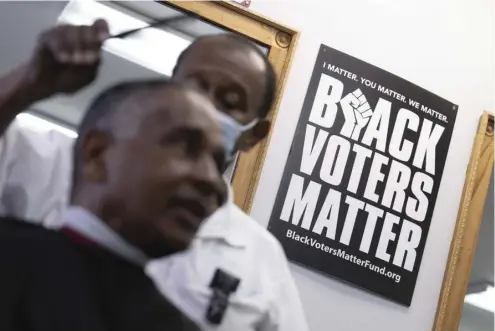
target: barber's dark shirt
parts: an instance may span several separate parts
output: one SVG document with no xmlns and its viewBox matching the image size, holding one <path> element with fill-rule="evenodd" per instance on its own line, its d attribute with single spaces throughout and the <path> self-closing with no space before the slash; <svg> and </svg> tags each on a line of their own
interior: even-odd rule
<svg viewBox="0 0 495 331">
<path fill-rule="evenodd" d="M 144 270 L 97 246 L 75 241 L 63 234 L 10 218 L 0 217 L 0 331 L 180 331 L 199 330 L 194 324 L 159 294 L 151 280 L 145 275 Z"/>
</svg>

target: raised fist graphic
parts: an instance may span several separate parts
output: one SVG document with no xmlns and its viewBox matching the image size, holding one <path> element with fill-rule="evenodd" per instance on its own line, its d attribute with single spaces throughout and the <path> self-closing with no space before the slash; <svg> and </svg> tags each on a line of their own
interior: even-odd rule
<svg viewBox="0 0 495 331">
<path fill-rule="evenodd" d="M 350 93 L 340 100 L 341 107 L 345 118 L 345 122 L 340 133 L 343 135 L 354 140 L 358 140 L 361 130 L 368 124 L 370 117 L 374 114 L 365 96 L 360 89 L 356 89 L 354 92 Z"/>
</svg>

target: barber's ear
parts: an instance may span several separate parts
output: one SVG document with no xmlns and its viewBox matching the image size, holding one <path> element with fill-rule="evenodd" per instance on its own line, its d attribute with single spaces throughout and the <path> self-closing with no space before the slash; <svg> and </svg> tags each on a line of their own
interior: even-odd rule
<svg viewBox="0 0 495 331">
<path fill-rule="evenodd" d="M 241 138 L 238 143 L 238 149 L 242 151 L 247 151 L 253 147 L 268 135 L 270 127 L 270 121 L 266 119 L 262 119 L 250 130 L 244 134 Z"/>
<path fill-rule="evenodd" d="M 85 181 L 92 182 L 102 183 L 106 181 L 108 172 L 107 165 L 105 161 L 105 157 L 111 142 L 111 138 L 105 132 L 93 130 L 89 132 L 84 136 L 81 150 L 82 156 L 81 163 L 82 161 L 82 174 Z"/>
</svg>

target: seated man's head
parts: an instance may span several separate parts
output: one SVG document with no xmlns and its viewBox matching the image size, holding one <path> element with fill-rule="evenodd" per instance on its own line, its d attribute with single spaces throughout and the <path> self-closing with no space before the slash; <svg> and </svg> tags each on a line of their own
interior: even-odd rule
<svg viewBox="0 0 495 331">
<path fill-rule="evenodd" d="M 238 150 L 248 150 L 256 144 L 268 134 L 270 122 L 266 118 L 274 100 L 276 88 L 276 78 L 273 67 L 261 50 L 246 38 L 232 34 L 222 34 L 202 37 L 195 40 L 180 56 L 174 69 L 173 80 L 182 82 L 199 90 L 210 98 L 218 110 L 228 115 L 238 123 L 242 125 L 247 125 L 248 130 L 241 135 L 232 151 L 232 154 Z M 231 135 L 232 129 L 226 129 L 230 131 L 227 135 Z"/>
<path fill-rule="evenodd" d="M 217 113 L 210 101 L 198 92 L 164 80 L 149 81 L 124 83 L 104 91 L 90 107 L 81 124 L 75 148 L 74 181 L 72 203 L 86 208 L 150 257 L 160 257 L 185 249 L 193 238 L 201 222 L 221 204 L 225 195 L 225 185 L 220 174 L 225 158 L 225 148 L 220 129 L 216 120 Z"/>
</svg>

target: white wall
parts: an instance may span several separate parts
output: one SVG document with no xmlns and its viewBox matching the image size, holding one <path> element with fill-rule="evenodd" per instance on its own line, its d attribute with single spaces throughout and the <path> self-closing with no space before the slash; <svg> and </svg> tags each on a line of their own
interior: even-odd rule
<svg viewBox="0 0 495 331">
<path fill-rule="evenodd" d="M 479 116 L 484 109 L 493 111 L 494 71 L 494 0 L 304 0 L 254 0 L 251 5 L 253 10 L 299 30 L 301 35 L 270 145 L 251 214 L 263 225 L 267 225 L 291 143 L 286 137 L 293 136 L 320 42 L 391 72 L 459 105 L 459 111 L 442 182 L 411 308 L 405 308 L 337 281 L 296 266 L 291 268 L 299 287 L 309 322 L 312 331 L 338 330 L 423 331 L 431 330 L 462 189 L 466 169 Z"/>
</svg>

